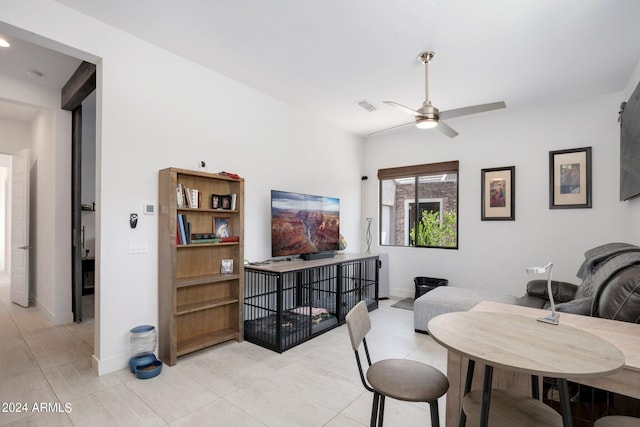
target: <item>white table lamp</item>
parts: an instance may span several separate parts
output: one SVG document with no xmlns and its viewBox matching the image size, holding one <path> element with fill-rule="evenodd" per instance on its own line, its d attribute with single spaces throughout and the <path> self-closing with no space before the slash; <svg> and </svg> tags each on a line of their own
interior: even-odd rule
<svg viewBox="0 0 640 427">
<path fill-rule="evenodd" d="M 538 321 L 555 325 L 559 324 L 559 315 L 555 309 L 555 304 L 551 284 L 552 271 L 553 267 L 553 263 L 549 262 L 548 264 L 543 267 L 531 267 L 526 269 L 527 274 L 542 274 L 547 273 L 547 282 L 548 294 L 551 307 L 551 314 L 544 318 L 537 318 Z"/>
</svg>

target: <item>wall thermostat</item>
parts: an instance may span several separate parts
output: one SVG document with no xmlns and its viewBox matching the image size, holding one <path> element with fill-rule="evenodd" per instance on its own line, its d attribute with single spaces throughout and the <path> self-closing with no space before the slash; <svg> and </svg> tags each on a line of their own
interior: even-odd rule
<svg viewBox="0 0 640 427">
<path fill-rule="evenodd" d="M 144 214 L 151 215 L 155 214 L 155 206 L 152 204 L 145 204 L 147 203 L 143 204 L 143 212 Z"/>
</svg>

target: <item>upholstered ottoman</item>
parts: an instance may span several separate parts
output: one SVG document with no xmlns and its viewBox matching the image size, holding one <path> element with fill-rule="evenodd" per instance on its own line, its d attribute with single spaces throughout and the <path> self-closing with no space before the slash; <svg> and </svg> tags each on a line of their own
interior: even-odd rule
<svg viewBox="0 0 640 427">
<path fill-rule="evenodd" d="M 512 304 L 516 304 L 521 298 L 498 292 L 468 288 L 449 286 L 442 286 L 436 288 L 420 297 L 414 301 L 414 329 L 418 332 L 428 332 L 427 326 L 430 319 L 441 314 L 450 312 L 467 311 L 483 300 L 487 300 Z"/>
</svg>

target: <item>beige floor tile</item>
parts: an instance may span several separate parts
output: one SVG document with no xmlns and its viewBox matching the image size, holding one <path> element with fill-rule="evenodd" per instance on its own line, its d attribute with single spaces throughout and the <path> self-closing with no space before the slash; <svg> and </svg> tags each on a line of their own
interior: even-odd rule
<svg viewBox="0 0 640 427">
<path fill-rule="evenodd" d="M 179 369 L 170 368 L 165 365 L 160 375 L 152 379 L 130 381 L 125 384 L 166 422 L 170 423 L 220 398 L 201 384 L 181 373 Z"/>
<path fill-rule="evenodd" d="M 42 369 L 43 372 L 57 396 L 63 402 L 70 402 L 80 398 L 100 391 L 121 382 L 116 375 L 103 376 L 97 377 L 93 371 L 88 358 L 84 358 Z"/>
<path fill-rule="evenodd" d="M 264 427 L 265 425 L 248 414 L 233 405 L 224 399 L 219 399 L 181 418 L 170 424 L 173 427 L 213 426 L 238 427 Z"/>
<path fill-rule="evenodd" d="M 49 385 L 43 374 L 39 371 L 35 371 L 24 375 L 8 379 L 0 382 L 0 402 L 10 402 L 20 404 L 19 411 L 14 406 L 13 410 L 7 413 L 2 413 L 0 419 L 0 425 L 6 425 L 14 421 L 30 417 L 34 415 L 33 408 L 34 404 L 49 403 L 55 404 L 59 402 Z"/>
<path fill-rule="evenodd" d="M 74 426 L 66 413 L 56 412 L 50 412 L 48 413 L 33 413 L 29 416 L 18 420 L 7 425 L 10 427 L 63 427 Z"/>
<path fill-rule="evenodd" d="M 69 416 L 74 425 L 81 426 L 102 426 L 109 427 L 113 426 L 150 427 L 167 425 L 149 406 L 124 384 L 120 384 L 71 402 L 73 409 Z"/>
<path fill-rule="evenodd" d="M 45 328 L 24 336 L 25 339 L 34 357 L 42 368 L 46 368 L 57 365 L 77 360 L 87 361 L 91 359 L 92 352 L 86 344 L 74 336 L 64 327 Z"/>
<path fill-rule="evenodd" d="M 341 414 L 339 414 L 328 422 L 324 427 L 358 427 L 369 426 L 368 422 L 363 424 L 349 418 Z"/>
<path fill-rule="evenodd" d="M 270 376 L 270 380 L 293 392 L 297 396 L 316 402 L 338 413 L 360 395 L 362 390 L 362 386 L 346 380 L 335 374 L 330 363 L 321 365 L 299 361 L 283 369 L 276 374 Z M 355 372 L 355 359 L 353 365 Z"/>
<path fill-rule="evenodd" d="M 252 387 L 243 389 L 226 396 L 225 399 L 265 424 L 269 426 L 280 427 L 322 426 L 335 417 L 337 412 L 329 409 L 322 405 L 297 394 L 292 388 L 266 380 L 257 380 Z"/>
<path fill-rule="evenodd" d="M 21 340 L 12 338 L 2 340 L 3 344 L 0 351 L 0 381 L 2 381 L 34 372 L 40 372 L 40 369 L 26 344 Z M 5 341 L 8 344 L 5 346 Z"/>
</svg>

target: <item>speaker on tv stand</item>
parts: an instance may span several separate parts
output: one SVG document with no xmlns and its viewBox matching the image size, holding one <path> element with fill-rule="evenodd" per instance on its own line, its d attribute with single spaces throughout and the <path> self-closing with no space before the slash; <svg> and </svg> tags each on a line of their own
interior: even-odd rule
<svg viewBox="0 0 640 427">
<path fill-rule="evenodd" d="M 328 258 L 332 258 L 336 255 L 335 254 L 334 252 L 319 252 L 315 253 L 312 253 L 302 254 L 301 253 L 300 258 L 304 260 L 314 260 Z"/>
</svg>

